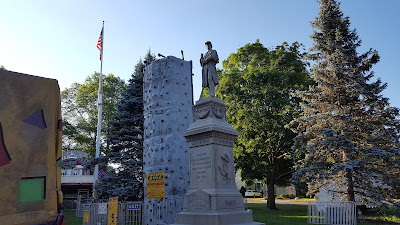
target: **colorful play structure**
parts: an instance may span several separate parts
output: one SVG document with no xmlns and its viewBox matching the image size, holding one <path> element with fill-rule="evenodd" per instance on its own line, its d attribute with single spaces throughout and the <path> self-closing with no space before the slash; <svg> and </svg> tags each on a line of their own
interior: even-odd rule
<svg viewBox="0 0 400 225">
<path fill-rule="evenodd" d="M 4 70 L 0 70 L 0 193 L 0 224 L 15 225 L 30 225 L 34 224 L 59 225 L 64 223 L 61 208 L 62 199 L 61 184 L 61 171 L 57 166 L 57 161 L 61 160 L 62 152 L 62 130 L 60 92 L 57 80 L 38 77 Z"/>
</svg>

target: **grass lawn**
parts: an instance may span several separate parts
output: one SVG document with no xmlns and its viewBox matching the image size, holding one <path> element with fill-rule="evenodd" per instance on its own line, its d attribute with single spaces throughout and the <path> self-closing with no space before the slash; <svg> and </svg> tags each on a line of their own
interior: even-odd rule
<svg viewBox="0 0 400 225">
<path fill-rule="evenodd" d="M 298 198 L 300 199 L 295 200 L 297 199 L 293 199 L 290 201 L 297 202 L 314 202 L 317 200 L 313 198 Z"/>
<path fill-rule="evenodd" d="M 65 210 L 63 211 L 65 218 L 65 224 L 68 225 L 82 225 L 83 219 L 81 218 L 75 217 L 75 210 Z"/>
<path fill-rule="evenodd" d="M 246 206 L 253 211 L 253 220 L 257 222 L 261 222 L 270 225 L 307 225 L 307 205 L 277 205 L 278 210 L 270 210 L 266 209 L 266 204 L 252 204 L 250 203 Z"/>
<path fill-rule="evenodd" d="M 390 208 L 381 210 L 375 209 L 369 209 L 367 213 L 364 216 L 365 219 L 369 222 L 368 224 L 372 223 L 373 222 L 376 224 L 384 224 L 381 222 L 386 221 L 386 224 L 400 224 L 400 209 Z"/>
<path fill-rule="evenodd" d="M 277 207 L 279 210 L 267 210 L 265 204 L 250 203 L 246 206 L 253 211 L 253 220 L 257 222 L 261 222 L 267 225 L 307 225 L 307 205 L 292 205 L 278 204 Z M 379 211 L 376 209 L 370 209 L 364 217 L 368 223 L 364 223 L 370 225 L 393 224 L 400 224 L 400 212 L 395 209 L 386 209 Z M 82 225 L 82 218 L 75 217 L 75 210 L 65 210 L 64 214 L 66 222 L 66 225 Z M 357 223 L 360 224 L 365 224 L 363 223 Z"/>
<path fill-rule="evenodd" d="M 261 222 L 267 225 L 307 225 L 307 205 L 287 205 L 281 204 L 277 205 L 278 210 L 267 210 L 265 204 L 252 204 L 250 203 L 246 206 L 253 211 L 253 220 L 257 222 Z M 386 209 L 378 213 L 378 210 L 369 210 L 368 213 L 364 216 L 367 220 L 365 224 L 372 225 L 391 224 L 400 224 L 400 213 L 394 209 Z M 363 224 L 365 223 L 357 223 L 359 224 Z"/>
</svg>

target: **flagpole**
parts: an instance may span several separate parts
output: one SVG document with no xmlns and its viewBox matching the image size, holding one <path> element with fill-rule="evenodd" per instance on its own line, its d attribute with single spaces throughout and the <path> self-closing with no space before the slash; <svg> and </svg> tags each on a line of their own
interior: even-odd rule
<svg viewBox="0 0 400 225">
<path fill-rule="evenodd" d="M 98 115 L 97 134 L 97 138 L 96 149 L 95 158 L 99 158 L 100 150 L 100 142 L 101 132 L 102 112 L 103 95 L 102 86 L 102 72 L 103 54 L 104 34 L 104 20 L 101 35 L 101 51 L 100 55 L 101 61 L 100 75 L 99 80 L 98 103 Z M 93 192 L 93 198 L 96 199 L 96 186 L 98 182 L 98 170 L 99 172 L 98 164 L 96 164 L 95 167 L 94 175 Z"/>
</svg>

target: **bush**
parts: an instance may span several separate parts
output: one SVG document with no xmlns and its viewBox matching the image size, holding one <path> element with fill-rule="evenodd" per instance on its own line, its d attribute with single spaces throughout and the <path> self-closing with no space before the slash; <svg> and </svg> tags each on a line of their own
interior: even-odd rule
<svg viewBox="0 0 400 225">
<path fill-rule="evenodd" d="M 278 199 L 287 199 L 289 197 L 288 194 L 282 194 L 277 197 L 275 198 Z"/>
</svg>

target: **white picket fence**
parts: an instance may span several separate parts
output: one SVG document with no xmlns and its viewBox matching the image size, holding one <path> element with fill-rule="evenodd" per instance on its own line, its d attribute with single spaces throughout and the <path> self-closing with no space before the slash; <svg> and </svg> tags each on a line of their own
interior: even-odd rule
<svg viewBox="0 0 400 225">
<path fill-rule="evenodd" d="M 164 224 L 162 218 L 168 213 L 173 210 L 174 205 L 172 201 L 153 201 L 147 210 L 143 210 L 143 202 L 118 202 L 117 225 L 142 225 L 145 218 L 151 218 L 151 224 Z M 93 200 L 88 200 L 86 201 L 82 201 L 77 203 L 76 213 L 76 217 L 84 218 L 84 211 L 87 210 L 89 211 L 89 222 L 82 224 L 85 225 L 107 225 L 108 215 L 106 214 L 100 214 L 99 206 L 105 203 L 108 209 L 108 204 L 107 200 L 105 200 L 94 203 Z M 139 204 L 139 207 L 135 207 L 135 210 L 129 209 L 128 205 Z M 243 198 L 243 202 L 246 208 L 247 206 L 247 198 Z"/>
<path fill-rule="evenodd" d="M 356 210 L 356 206 L 355 202 L 308 202 L 308 224 L 318 224 L 341 225 L 356 225 L 357 223 Z"/>
</svg>

